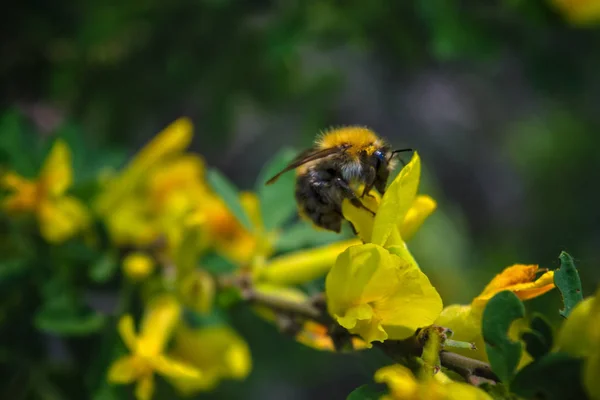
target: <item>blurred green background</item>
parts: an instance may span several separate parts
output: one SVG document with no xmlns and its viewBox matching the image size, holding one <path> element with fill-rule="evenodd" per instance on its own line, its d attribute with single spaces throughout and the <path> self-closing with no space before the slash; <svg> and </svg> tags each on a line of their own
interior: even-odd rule
<svg viewBox="0 0 600 400">
<path fill-rule="evenodd" d="M 592 14 L 586 24 L 572 22 L 570 11 L 543 1 L 501 0 L 492 2 L 436 0 L 418 2 L 370 1 L 230 1 L 226 0 L 110 2 L 95 0 L 77 2 L 26 0 L 3 6 L 0 27 L 0 162 L 25 174 L 34 174 L 53 135 L 63 135 L 74 145 L 76 177 L 82 183 L 106 166 L 118 167 L 158 131 L 179 116 L 189 116 L 195 124 L 194 150 L 243 189 L 250 188 L 264 163 L 283 146 L 308 147 L 318 132 L 330 126 L 356 124 L 369 126 L 397 147 L 409 146 L 419 150 L 425 170 L 421 190 L 437 198 L 439 207 L 410 245 L 418 261 L 440 291 L 446 304 L 469 301 L 501 268 L 516 263 L 530 263 L 556 269 L 561 249 L 576 257 L 586 296 L 599 284 L 600 244 L 600 136 L 600 30 L 594 26 Z M 376 350 L 349 355 L 322 354 L 293 342 L 247 311 L 239 310 L 234 317 L 235 327 L 249 340 L 254 368 L 247 382 L 223 383 L 217 391 L 198 398 L 307 399 L 342 399 L 354 388 L 370 380 L 375 369 L 390 362 Z M 92 396 L 71 374 L 51 382 L 28 373 L 4 355 L 1 359 L 0 398 L 87 398 Z M 2 349 L 28 345 L 39 358 L 59 369 L 70 362 L 64 341 L 48 335 L 43 342 L 29 343 L 28 329 L 3 336 Z M 557 321 L 560 298 L 556 292 L 530 302 L 528 307 L 548 310 L 549 317 Z M 73 339 L 68 347 L 90 356 L 98 343 Z M 174 394 L 162 384 L 156 398 L 171 398 Z M 586 2 L 564 2 L 564 7 L 583 7 Z M 0 330 L 18 322 L 4 319 Z M 3 284 L 2 302 L 11 301 Z"/>
</svg>

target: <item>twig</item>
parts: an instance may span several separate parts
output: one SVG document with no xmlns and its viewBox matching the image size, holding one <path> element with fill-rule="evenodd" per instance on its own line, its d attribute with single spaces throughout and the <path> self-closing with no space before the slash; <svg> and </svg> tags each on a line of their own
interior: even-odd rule
<svg viewBox="0 0 600 400">
<path fill-rule="evenodd" d="M 242 298 L 251 303 L 259 305 L 265 306 L 277 312 L 287 314 L 291 314 L 328 325 L 331 321 L 330 317 L 324 315 L 319 309 L 309 302 L 298 302 L 290 300 L 277 296 L 259 292 L 251 288 L 246 288 L 241 290 Z"/>
<path fill-rule="evenodd" d="M 498 382 L 499 378 L 493 373 L 489 364 L 482 361 L 470 358 L 459 354 L 446 351 L 442 351 L 440 354 L 441 365 L 459 374 L 468 382 L 473 384 L 477 384 L 485 382 Z"/>
</svg>

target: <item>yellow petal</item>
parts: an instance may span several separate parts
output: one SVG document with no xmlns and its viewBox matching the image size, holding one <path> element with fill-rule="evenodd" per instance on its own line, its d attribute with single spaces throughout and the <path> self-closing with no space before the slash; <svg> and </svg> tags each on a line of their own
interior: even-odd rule
<svg viewBox="0 0 600 400">
<path fill-rule="evenodd" d="M 416 196 L 420 179 L 421 165 L 419 156 L 416 151 L 411 160 L 400 172 L 387 189 L 383 196 L 375 217 L 371 242 L 376 244 L 383 245 L 386 243 L 393 230 L 397 228 L 398 224 L 405 219 L 409 209 L 413 203 Z"/>
<path fill-rule="evenodd" d="M 592 311 L 596 308 L 596 303 L 600 303 L 595 297 L 588 297 L 576 305 L 567 319 L 562 324 L 558 332 L 555 344 L 555 351 L 565 352 L 576 357 L 586 357 L 592 349 L 596 346 L 589 332 L 589 328 L 590 324 L 593 320 L 593 315 Z M 596 318 L 600 318 L 599 314 Z"/>
<path fill-rule="evenodd" d="M 327 245 L 317 248 L 290 253 L 274 258 L 262 269 L 258 273 L 258 278 L 267 282 L 279 285 L 295 285 L 313 280 L 326 274 L 333 265 L 338 255 L 349 247 L 360 243 L 357 239 L 352 239 Z"/>
<path fill-rule="evenodd" d="M 427 217 L 433 213 L 437 206 L 437 203 L 430 196 L 422 195 L 418 195 L 408 211 L 404 219 L 399 226 L 401 236 L 404 240 L 408 240 L 413 237 L 416 232 L 421 226 Z"/>
<path fill-rule="evenodd" d="M 3 174 L 0 180 L 0 187 L 10 190 L 18 191 L 22 187 L 26 185 L 31 184 L 31 181 L 23 177 L 16 173 L 10 171 Z"/>
<path fill-rule="evenodd" d="M 127 314 L 122 317 L 119 321 L 118 326 L 118 331 L 123 341 L 127 347 L 131 352 L 135 352 L 137 339 L 134 327 L 134 321 L 131 315 Z"/>
<path fill-rule="evenodd" d="M 82 202 L 73 197 L 62 197 L 57 199 L 45 201 L 39 204 L 38 217 L 42 236 L 49 242 L 54 243 L 63 242 L 89 226 L 90 221 L 90 217 L 87 210 Z"/>
<path fill-rule="evenodd" d="M 2 179 L 0 181 L 0 187 L 10 190 L 12 193 L 5 197 L 2 202 L 3 209 L 10 213 L 27 212 L 32 212 L 36 209 L 39 198 L 39 184 L 24 178 L 17 174 L 12 172 L 8 172 L 2 175 Z"/>
<path fill-rule="evenodd" d="M 148 374 L 143 377 L 137 383 L 135 391 L 135 395 L 137 400 L 150 400 L 154 393 L 154 378 L 152 374 Z"/>
<path fill-rule="evenodd" d="M 138 352 L 151 356 L 160 354 L 179 320 L 181 309 L 180 305 L 174 297 L 169 295 L 163 295 L 151 301 L 147 307 L 142 321 L 140 333 L 138 340 Z"/>
<path fill-rule="evenodd" d="M 592 25 L 600 21 L 600 3 L 595 0 L 552 0 L 552 3 L 565 14 L 568 20 L 575 25 Z"/>
<path fill-rule="evenodd" d="M 71 161 L 71 153 L 66 143 L 59 138 L 54 144 L 42 167 L 39 178 L 50 195 L 57 196 L 62 194 L 71 186 L 73 177 Z"/>
<path fill-rule="evenodd" d="M 455 305 L 446 306 L 442 311 L 439 317 L 434 324 L 444 327 L 449 328 L 454 332 L 452 338 L 455 340 L 474 343 L 477 350 L 456 349 L 451 350 L 460 354 L 466 356 L 480 360 L 488 360 L 485 351 L 485 346 L 481 332 L 481 323 L 482 313 L 478 310 L 473 310 L 470 305 Z"/>
<path fill-rule="evenodd" d="M 260 210 L 260 204 L 258 196 L 254 192 L 244 191 L 240 193 L 240 202 L 245 212 L 248 216 L 254 228 L 255 227 L 261 229 L 263 228 L 262 216 Z"/>
<path fill-rule="evenodd" d="M 553 280 L 553 271 L 546 272 L 540 277 L 536 279 L 536 275 L 539 270 L 538 265 L 524 265 L 518 264 L 505 268 L 503 272 L 494 277 L 481 294 L 473 301 L 473 305 L 477 307 L 484 307 L 488 300 L 501 291 L 505 290 L 509 290 L 516 294 L 522 300 L 527 300 L 541 295 L 555 288 Z"/>
<path fill-rule="evenodd" d="M 362 208 L 358 208 L 352 205 L 348 199 L 344 199 L 342 203 L 342 213 L 345 219 L 349 221 L 357 232 L 359 237 L 363 243 L 368 243 L 372 241 L 373 228 L 374 224 L 374 217 L 370 212 Z M 373 193 L 373 196 L 366 196 L 360 200 L 368 209 L 374 212 L 377 212 L 380 200 L 377 194 Z"/>
<path fill-rule="evenodd" d="M 355 306 L 349 307 L 341 316 L 336 314 L 334 316 L 339 324 L 343 327 L 350 330 L 354 329 L 359 321 L 364 320 L 371 320 L 374 316 L 373 308 L 368 304 L 360 304 Z"/>
<path fill-rule="evenodd" d="M 136 367 L 136 365 L 132 356 L 125 356 L 118 359 L 112 363 L 109 369 L 107 376 L 108 381 L 112 383 L 123 384 L 127 384 L 131 383 L 136 380 L 139 375 L 140 371 Z"/>
<path fill-rule="evenodd" d="M 596 400 L 600 399 L 600 379 L 597 378 L 600 377 L 600 343 L 595 343 L 595 347 L 592 352 L 585 361 L 584 364 L 583 380 L 584 386 L 590 398 Z"/>
<path fill-rule="evenodd" d="M 393 399 L 418 399 L 419 384 L 410 370 L 402 365 L 397 364 L 390 366 L 384 367 L 375 372 L 374 380 L 379 383 L 383 383 L 388 384 Z"/>
<path fill-rule="evenodd" d="M 147 144 L 130 162 L 120 175 L 110 182 L 97 200 L 95 206 L 100 214 L 107 214 L 111 212 L 120 201 L 135 189 L 146 174 L 148 169 L 167 157 L 183 150 L 189 145 L 192 137 L 192 125 L 190 120 L 186 118 L 180 118 L 168 126 Z"/>
<path fill-rule="evenodd" d="M 348 309 L 357 305 L 369 303 L 382 296 L 390 295 L 395 288 L 394 276 L 396 272 L 393 261 L 388 251 L 379 246 L 371 244 L 365 244 L 350 247 L 340 254 L 326 278 L 326 292 L 328 308 L 331 315 L 338 315 L 342 318 Z"/>
<path fill-rule="evenodd" d="M 164 355 L 160 355 L 153 358 L 151 361 L 152 366 L 155 371 L 163 376 L 171 378 L 193 379 L 200 378 L 202 372 L 192 366 L 172 359 Z"/>
<path fill-rule="evenodd" d="M 403 246 L 393 246 L 388 248 L 389 252 L 395 256 L 396 270 L 395 278 L 398 284 L 392 295 L 375 302 L 375 306 L 378 315 L 382 320 L 384 327 L 392 339 L 403 339 L 413 334 L 416 329 L 430 325 L 438 318 L 443 307 L 441 297 L 437 291 L 431 284 L 427 276 L 412 261 L 412 256 L 406 257 L 407 249 Z M 397 328 L 405 328 L 404 333 Z M 396 328 L 395 332 L 390 331 L 392 327 Z"/>
<path fill-rule="evenodd" d="M 492 400 L 493 398 L 483 390 L 475 386 L 460 382 L 452 382 L 445 385 L 436 385 L 436 391 L 439 397 L 426 397 L 429 398 L 438 398 L 448 400 Z"/>
</svg>

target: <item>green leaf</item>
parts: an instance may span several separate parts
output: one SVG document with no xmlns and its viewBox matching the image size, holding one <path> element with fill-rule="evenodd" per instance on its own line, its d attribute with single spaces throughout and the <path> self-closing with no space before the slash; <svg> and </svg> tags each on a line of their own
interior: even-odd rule
<svg viewBox="0 0 600 400">
<path fill-rule="evenodd" d="M 216 193 L 216 194 L 220 196 L 229 210 L 248 231 L 253 231 L 252 223 L 243 208 L 239 198 L 239 193 L 233 184 L 223 175 L 218 171 L 214 169 L 208 170 L 207 179 L 209 184 Z"/>
<path fill-rule="evenodd" d="M 222 256 L 216 253 L 212 252 L 203 256 L 200 262 L 202 268 L 213 274 L 220 274 L 233 273 L 239 266 Z"/>
<path fill-rule="evenodd" d="M 383 385 L 375 384 L 364 384 L 351 392 L 348 396 L 346 400 L 378 400 L 379 398 L 387 393 L 387 391 Z"/>
<path fill-rule="evenodd" d="M 583 360 L 572 357 L 563 353 L 552 353 L 524 367 L 515 377 L 511 385 L 511 390 L 516 394 L 525 398 L 532 398 L 548 400 L 575 399 L 586 399 L 587 397 L 581 384 L 582 380 L 581 376 L 582 370 Z"/>
<path fill-rule="evenodd" d="M 42 306 L 34 315 L 34 324 L 37 329 L 45 332 L 62 336 L 81 336 L 90 334 L 99 330 L 104 326 L 106 320 L 105 316 L 91 310 L 83 304 L 80 298 L 75 294 L 70 286 L 59 278 L 48 281 L 43 287 L 42 290 L 45 301 Z"/>
<path fill-rule="evenodd" d="M 89 278 L 98 283 L 102 283 L 106 282 L 112 278 L 117 270 L 119 264 L 117 258 L 113 253 L 107 253 L 103 255 L 92 264 L 89 271 Z"/>
<path fill-rule="evenodd" d="M 535 359 L 539 359 L 549 353 L 552 347 L 553 341 L 553 333 L 550 324 L 546 321 L 542 315 L 538 314 L 532 318 L 530 325 L 531 332 L 526 332 L 521 336 L 526 345 L 527 352 Z"/>
<path fill-rule="evenodd" d="M 192 328 L 199 328 L 213 326 L 217 326 L 227 324 L 227 317 L 223 311 L 217 307 L 213 307 L 209 313 L 205 314 L 197 313 L 192 310 L 188 309 L 184 309 L 183 318 L 186 323 Z"/>
<path fill-rule="evenodd" d="M 53 334 L 64 336 L 84 336 L 98 331 L 104 326 L 105 318 L 103 315 L 90 311 L 79 315 L 65 315 L 61 312 L 56 310 L 43 310 L 35 315 L 34 322 L 37 329 Z"/>
<path fill-rule="evenodd" d="M 522 334 L 521 339 L 525 342 L 525 346 L 527 351 L 534 359 L 538 359 L 542 357 L 548 353 L 550 349 L 547 345 L 543 337 L 539 333 L 535 331 L 527 332 Z"/>
<path fill-rule="evenodd" d="M 311 223 L 304 221 L 300 221 L 284 231 L 279 237 L 275 245 L 278 252 L 285 252 L 303 248 L 314 247 L 331 243 L 350 237 L 349 225 L 344 223 L 343 227 L 347 230 L 340 235 L 334 232 L 316 229 Z"/>
<path fill-rule="evenodd" d="M 554 272 L 554 282 L 561 294 L 564 305 L 564 309 L 560 310 L 560 315 L 567 318 L 570 314 L 575 305 L 583 299 L 581 281 L 573 259 L 569 254 L 563 251 L 559 256 L 560 262 L 560 267 Z"/>
<path fill-rule="evenodd" d="M 296 179 L 293 171 L 283 174 L 273 185 L 265 185 L 266 181 L 286 167 L 289 163 L 298 153 L 294 150 L 287 148 L 280 151 L 262 170 L 259 175 L 255 189 L 259 196 L 261 213 L 265 229 L 269 231 L 280 227 L 291 218 L 293 217 L 296 212 L 297 207 L 294 195 L 295 181 Z"/>
<path fill-rule="evenodd" d="M 552 347 L 553 341 L 553 332 L 552 327 L 550 324 L 542 314 L 537 313 L 533 315 L 530 325 L 531 329 L 535 331 L 541 335 L 549 346 Z"/>
<path fill-rule="evenodd" d="M 29 261 L 22 259 L 6 259 L 1 261 L 0 262 L 0 285 L 9 285 L 13 280 L 13 279 L 24 275 L 29 270 L 30 266 Z"/>
<path fill-rule="evenodd" d="M 522 347 L 521 343 L 512 341 L 508 338 L 507 334 L 511 324 L 515 320 L 525 316 L 525 310 L 522 303 L 515 294 L 509 291 L 502 291 L 490 299 L 484 311 L 482 321 L 482 331 L 487 355 L 493 370 L 504 383 L 508 383 L 512 377 L 521 357 Z"/>
</svg>

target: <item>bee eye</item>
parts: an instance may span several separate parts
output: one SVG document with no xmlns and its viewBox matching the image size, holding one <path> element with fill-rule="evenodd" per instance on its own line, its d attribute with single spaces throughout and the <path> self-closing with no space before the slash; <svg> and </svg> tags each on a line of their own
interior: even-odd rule
<svg viewBox="0 0 600 400">
<path fill-rule="evenodd" d="M 384 153 L 382 151 L 378 150 L 377 150 L 372 154 L 381 161 L 384 161 L 385 157 Z"/>
</svg>

